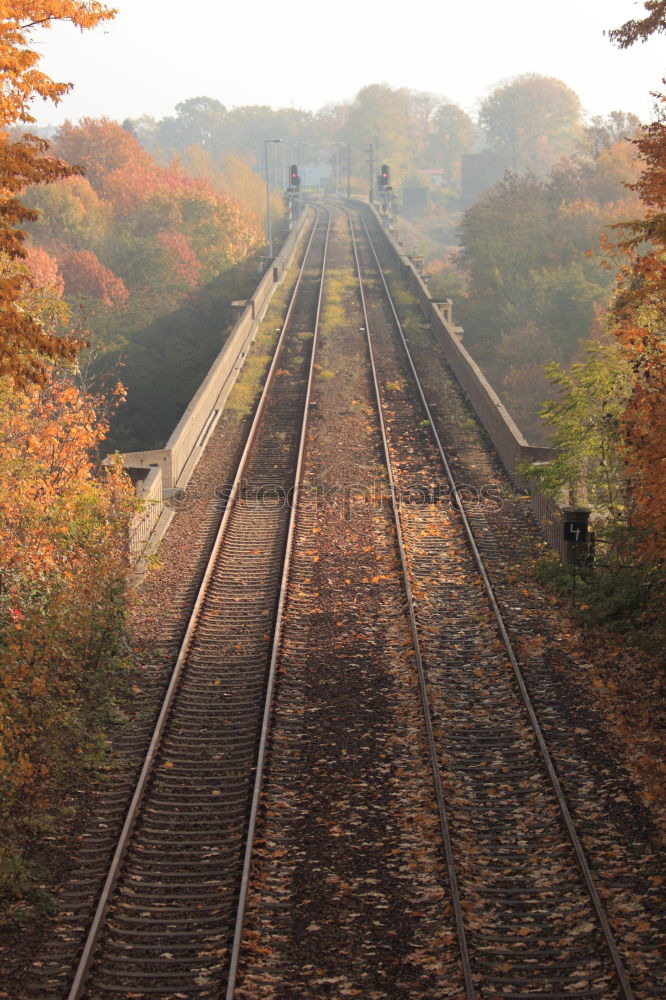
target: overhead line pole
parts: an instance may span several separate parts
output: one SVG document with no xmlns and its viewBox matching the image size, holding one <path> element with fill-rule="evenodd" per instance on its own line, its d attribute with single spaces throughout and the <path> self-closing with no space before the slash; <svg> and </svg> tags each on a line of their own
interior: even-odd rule
<svg viewBox="0 0 666 1000">
<path fill-rule="evenodd" d="M 270 197 L 267 148 L 269 143 L 281 143 L 282 139 L 264 139 L 265 151 L 265 164 L 266 186 L 266 204 L 267 218 L 268 252 L 269 261 L 273 260 L 273 249 L 272 230 L 270 206 Z"/>
</svg>

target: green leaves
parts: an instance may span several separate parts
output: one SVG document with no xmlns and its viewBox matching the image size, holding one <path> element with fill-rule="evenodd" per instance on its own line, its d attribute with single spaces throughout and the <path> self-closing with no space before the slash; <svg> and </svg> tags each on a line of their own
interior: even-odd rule
<svg viewBox="0 0 666 1000">
<path fill-rule="evenodd" d="M 569 373 L 556 362 L 546 366 L 549 381 L 558 391 L 557 397 L 546 402 L 541 411 L 542 418 L 553 428 L 551 441 L 558 454 L 554 461 L 545 466 L 525 467 L 522 473 L 537 482 L 543 490 L 557 499 L 564 490 L 567 494 L 566 501 L 588 503 L 613 522 L 623 521 L 625 514 L 623 468 L 621 457 L 620 423 L 626 402 L 631 392 L 632 378 L 631 367 L 614 345 L 595 344 L 588 348 L 586 361 L 574 364 Z"/>
</svg>

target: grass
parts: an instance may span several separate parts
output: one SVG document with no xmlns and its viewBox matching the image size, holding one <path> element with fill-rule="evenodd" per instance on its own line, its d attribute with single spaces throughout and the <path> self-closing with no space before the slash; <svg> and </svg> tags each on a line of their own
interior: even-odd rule
<svg viewBox="0 0 666 1000">
<path fill-rule="evenodd" d="M 298 264 L 294 261 L 285 279 L 274 293 L 264 319 L 260 325 L 259 329 L 241 370 L 225 404 L 225 411 L 233 414 L 240 419 L 249 416 L 254 411 L 279 338 L 287 305 L 294 288 L 298 272 Z M 297 335 L 301 341 L 306 342 L 312 339 L 313 333 L 304 331 Z"/>
</svg>

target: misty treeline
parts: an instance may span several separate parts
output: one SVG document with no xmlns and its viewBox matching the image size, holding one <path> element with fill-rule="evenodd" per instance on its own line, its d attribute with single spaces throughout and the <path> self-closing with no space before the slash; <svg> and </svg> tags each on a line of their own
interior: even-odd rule
<svg viewBox="0 0 666 1000">
<path fill-rule="evenodd" d="M 207 97 L 195 97 L 176 105 L 176 114 L 157 120 L 148 116 L 124 120 L 123 124 L 160 163 L 178 157 L 188 169 L 213 177 L 224 171 L 224 161 L 230 154 L 243 156 L 259 173 L 264 171 L 264 139 L 281 138 L 287 156 L 306 164 L 321 160 L 346 170 L 348 148 L 354 191 L 366 194 L 369 186 L 369 149 L 372 145 L 376 171 L 383 160 L 391 165 L 394 184 L 427 183 L 428 174 L 419 175 L 419 171 L 438 172 L 437 184 L 446 199 L 456 202 L 461 193 L 461 156 L 486 149 L 493 151 L 493 169 L 498 180 L 505 169 L 546 175 L 559 158 L 579 154 L 597 155 L 599 151 L 636 130 L 639 122 L 633 115 L 620 113 L 584 121 L 578 96 L 559 80 L 530 73 L 500 86 L 482 103 L 476 120 L 442 95 L 377 84 L 366 86 L 348 103 L 327 106 L 316 112 L 255 106 L 227 109 L 220 101 Z"/>
<path fill-rule="evenodd" d="M 32 189 L 27 198 L 42 213 L 31 229 L 32 241 L 57 269 L 66 301 L 80 303 L 103 363 L 122 350 L 127 361 L 122 377 L 129 389 L 128 405 L 115 417 L 110 442 L 124 450 L 162 444 L 220 345 L 231 320 L 225 301 L 245 295 L 256 275 L 254 263 L 264 244 L 266 139 L 281 139 L 268 148 L 274 220 L 280 215 L 283 168 L 296 160 L 303 173 L 317 162 L 331 165 L 321 188 L 330 195 L 349 164 L 351 193 L 368 195 L 371 145 L 374 171 L 389 163 L 398 215 L 396 227 L 408 250 L 424 255 L 426 275 L 434 295 L 451 298 L 468 347 L 481 363 L 529 438 L 560 444 L 567 456 L 544 485 L 574 501 L 594 500 L 613 528 L 629 523 L 625 458 L 610 463 L 599 454 L 622 456 L 623 408 L 632 395 L 633 371 L 616 336 L 617 317 L 610 308 L 618 296 L 618 268 L 627 267 L 626 250 L 608 251 L 616 225 L 645 215 L 646 202 L 639 184 L 645 165 L 638 155 L 643 129 L 634 115 L 617 110 L 604 118 L 586 119 L 576 94 L 561 81 L 531 73 L 500 85 L 481 103 L 476 120 L 442 96 L 375 84 L 363 88 L 352 101 L 313 113 L 291 108 L 245 107 L 229 109 L 213 98 L 197 97 L 176 105 L 175 114 L 159 121 L 146 117 L 117 123 L 88 120 L 59 129 L 52 148 L 66 160 L 83 165 L 86 174 Z M 426 193 L 409 207 L 407 192 L 416 188 Z M 563 429 L 564 415 L 573 410 L 576 418 Z"/>
<path fill-rule="evenodd" d="M 663 325 L 663 296 L 658 279 L 662 250 L 655 221 L 663 204 L 663 145 L 659 122 L 644 127 L 634 115 L 618 110 L 605 117 L 586 118 L 577 95 L 560 80 L 531 74 L 501 84 L 481 103 L 476 120 L 443 96 L 374 84 L 362 89 L 351 102 L 308 113 L 294 109 L 228 108 L 206 97 L 178 104 L 175 115 L 158 121 L 146 118 L 123 123 L 158 161 L 169 164 L 177 156 L 184 167 L 217 183 L 231 153 L 263 172 L 266 138 L 281 138 L 285 155 L 305 165 L 324 160 L 340 181 L 349 157 L 351 192 L 366 195 L 371 182 L 370 165 L 390 164 L 400 239 L 425 259 L 425 273 L 434 295 L 451 298 L 466 341 L 530 439 L 553 442 L 560 457 L 538 473 L 542 487 L 560 500 L 592 505 L 601 556 L 595 575 L 584 583 L 589 615 L 603 621 L 659 635 L 663 629 L 664 560 L 666 549 L 666 426 L 656 401 L 666 388 Z M 329 178 L 327 192 L 345 189 Z M 407 193 L 425 189 L 410 205 Z M 279 179 L 279 161 L 274 160 L 272 177 Z"/>
<path fill-rule="evenodd" d="M 283 166 L 297 160 L 302 171 L 318 162 L 329 164 L 343 191 L 349 163 L 351 192 L 367 195 L 370 178 L 369 150 L 372 145 L 374 170 L 389 162 L 399 212 L 404 189 L 425 188 L 428 210 L 401 221 L 409 247 L 424 253 L 435 291 L 453 298 L 469 344 L 530 436 L 545 435 L 537 414 L 546 392 L 543 362 L 569 362 L 592 329 L 608 292 L 610 277 L 588 253 L 596 249 L 601 227 L 624 216 L 630 195 L 622 183 L 636 176 L 629 136 L 637 132 L 638 119 L 622 112 L 586 121 L 577 95 L 559 80 L 530 74 L 501 85 L 481 103 L 477 120 L 441 95 L 374 84 L 363 88 L 352 101 L 314 111 L 256 106 L 229 108 L 212 97 L 194 97 L 176 105 L 175 114 L 159 120 L 146 116 L 117 123 L 96 119 L 63 126 L 52 139 L 53 152 L 85 169 L 84 176 L 42 186 L 29 194 L 28 203 L 42 213 L 31 229 L 31 241 L 55 263 L 66 301 L 82 309 L 82 323 L 96 346 L 98 368 L 122 354 L 129 403 L 113 422 L 112 443 L 124 450 L 160 444 L 212 359 L 231 318 L 222 294 L 214 298 L 220 319 L 199 321 L 210 305 L 197 306 L 197 295 L 214 280 L 226 294 L 235 279 L 240 285 L 233 297 L 245 295 L 255 273 L 248 259 L 259 252 L 265 226 L 265 139 L 280 138 L 283 145 L 269 147 L 273 217 L 279 218 Z M 476 179 L 463 201 L 463 157 L 470 155 Z M 170 400 L 160 416 L 159 393 Z"/>
</svg>

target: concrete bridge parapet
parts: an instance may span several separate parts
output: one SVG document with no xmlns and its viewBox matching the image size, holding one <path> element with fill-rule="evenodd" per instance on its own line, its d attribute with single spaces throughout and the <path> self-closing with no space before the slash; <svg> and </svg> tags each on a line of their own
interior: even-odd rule
<svg viewBox="0 0 666 1000">
<path fill-rule="evenodd" d="M 137 497 L 145 501 L 131 529 L 130 548 L 134 562 L 143 561 L 156 547 L 173 517 L 174 509 L 164 503 L 185 488 L 221 413 L 225 402 L 241 370 L 274 291 L 293 260 L 298 240 L 308 217 L 308 212 L 303 212 L 277 257 L 268 261 L 266 270 L 251 298 L 234 304 L 240 313 L 221 350 L 169 438 L 164 448 L 127 453 L 122 456 L 123 465 L 133 479 Z M 141 475 L 141 470 L 152 470 L 146 475 Z"/>
</svg>

